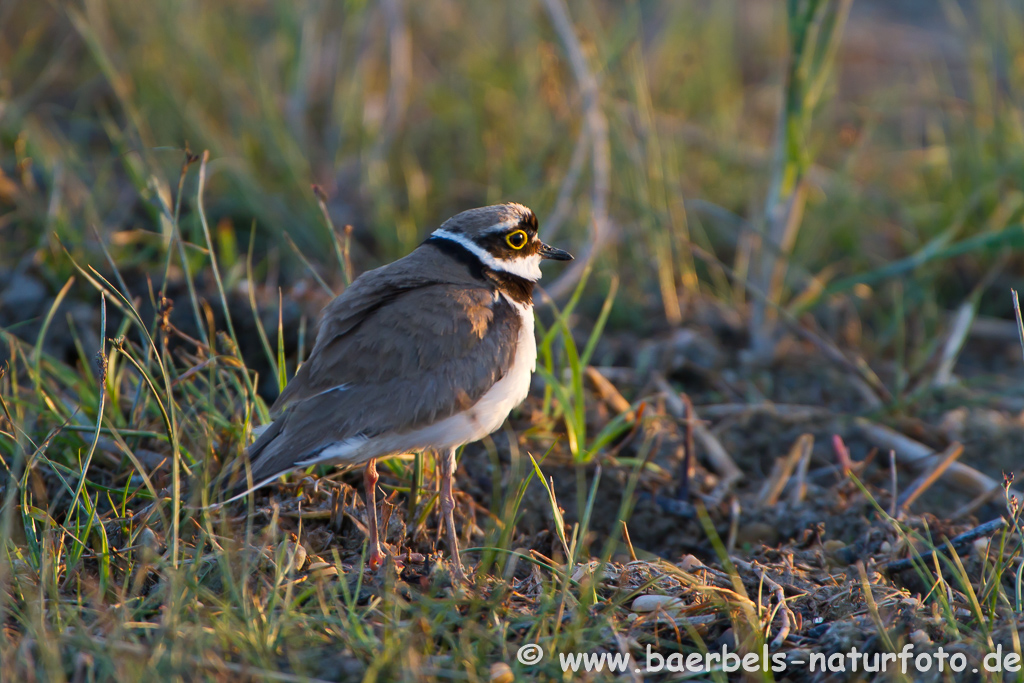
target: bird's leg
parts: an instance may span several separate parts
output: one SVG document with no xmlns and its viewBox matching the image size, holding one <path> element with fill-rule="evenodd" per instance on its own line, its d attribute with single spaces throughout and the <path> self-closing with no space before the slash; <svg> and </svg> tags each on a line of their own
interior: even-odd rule
<svg viewBox="0 0 1024 683">
<path fill-rule="evenodd" d="M 381 548 L 377 520 L 376 497 L 376 485 L 379 478 L 376 468 L 376 459 L 370 459 L 364 470 L 364 482 L 366 513 L 369 537 L 369 551 L 368 563 L 371 569 L 377 569 L 382 565 L 384 558 Z"/>
<path fill-rule="evenodd" d="M 452 488 L 453 478 L 456 462 L 455 449 L 451 448 L 444 454 L 439 453 L 441 476 L 440 502 L 454 567 L 453 578 L 460 583 L 464 583 L 466 579 L 462 568 L 454 522 L 453 513 L 455 505 Z"/>
</svg>

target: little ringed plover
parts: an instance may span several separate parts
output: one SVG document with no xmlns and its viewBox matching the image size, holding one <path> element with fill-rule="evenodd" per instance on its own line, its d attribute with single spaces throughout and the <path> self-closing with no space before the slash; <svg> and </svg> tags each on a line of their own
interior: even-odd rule
<svg viewBox="0 0 1024 683">
<path fill-rule="evenodd" d="M 267 484 L 286 472 L 320 463 L 344 465 L 366 464 L 364 477 L 371 564 L 375 569 L 383 560 L 377 526 L 376 503 L 376 459 L 413 451 L 434 450 L 440 459 L 441 486 L 440 501 L 457 580 L 464 579 L 453 522 L 452 481 L 456 449 L 498 430 L 511 410 L 527 396 L 536 361 L 532 295 L 542 259 L 571 260 L 570 254 L 540 241 L 536 216 L 524 205 L 510 203 L 467 210 L 447 220 L 407 257 L 363 274 L 325 308 L 313 351 L 270 409 L 274 420 L 247 450 L 252 482 L 238 497 Z"/>
</svg>

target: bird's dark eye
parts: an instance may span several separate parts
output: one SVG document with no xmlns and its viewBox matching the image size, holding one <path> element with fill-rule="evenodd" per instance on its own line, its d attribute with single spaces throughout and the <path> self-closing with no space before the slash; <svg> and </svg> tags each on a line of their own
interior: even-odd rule
<svg viewBox="0 0 1024 683">
<path fill-rule="evenodd" d="M 516 250 L 522 249 L 528 243 L 528 237 L 525 231 L 521 230 L 516 230 L 506 235 L 506 243 L 512 248 Z"/>
</svg>

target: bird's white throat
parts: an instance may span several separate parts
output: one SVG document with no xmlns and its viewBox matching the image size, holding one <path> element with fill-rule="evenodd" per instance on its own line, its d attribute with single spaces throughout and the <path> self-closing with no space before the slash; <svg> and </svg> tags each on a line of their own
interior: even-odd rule
<svg viewBox="0 0 1024 683">
<path fill-rule="evenodd" d="M 471 240 L 462 235 L 442 229 L 433 230 L 432 236 L 455 242 L 477 256 L 484 265 L 493 270 L 508 273 L 536 283 L 541 278 L 540 262 L 543 258 L 538 254 L 512 259 L 505 259 L 497 258 Z"/>
</svg>

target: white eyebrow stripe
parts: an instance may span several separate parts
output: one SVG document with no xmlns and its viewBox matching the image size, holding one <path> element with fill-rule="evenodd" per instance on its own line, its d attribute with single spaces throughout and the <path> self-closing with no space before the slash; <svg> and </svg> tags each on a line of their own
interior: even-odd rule
<svg viewBox="0 0 1024 683">
<path fill-rule="evenodd" d="M 437 237 L 457 243 L 472 253 L 487 267 L 495 271 L 508 273 L 535 282 L 541 278 L 539 263 L 541 259 L 538 253 L 528 257 L 510 260 L 496 258 L 487 251 L 471 240 L 462 235 L 439 228 L 432 233 L 432 237 Z"/>
<path fill-rule="evenodd" d="M 520 224 L 521 219 L 510 219 L 493 225 L 487 228 L 485 232 L 487 234 L 504 231 Z"/>
</svg>

